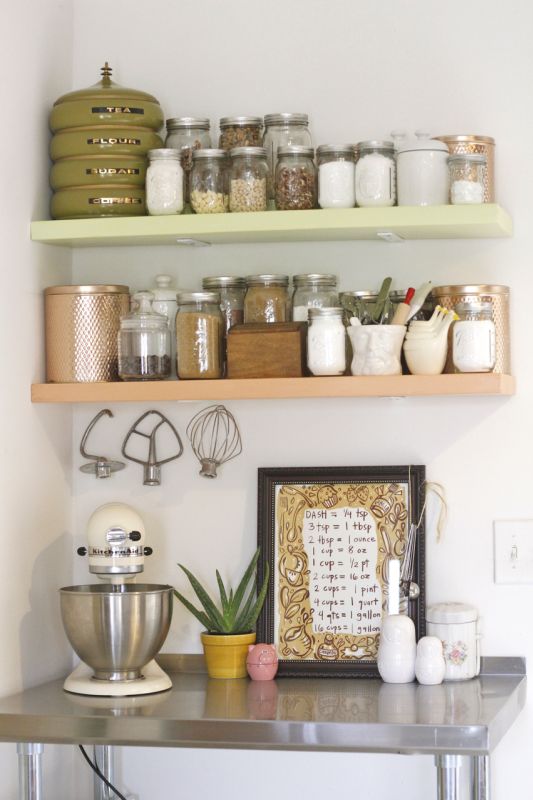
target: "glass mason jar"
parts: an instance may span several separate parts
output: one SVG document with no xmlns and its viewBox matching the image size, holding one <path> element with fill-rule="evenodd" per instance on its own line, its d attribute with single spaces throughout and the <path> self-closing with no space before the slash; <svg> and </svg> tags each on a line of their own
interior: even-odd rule
<svg viewBox="0 0 533 800">
<path fill-rule="evenodd" d="M 178 292 L 178 309 L 176 321 L 177 374 L 179 379 L 217 379 L 223 376 L 223 361 L 222 354 L 224 322 L 220 308 L 220 296 L 217 292 L 204 291 L 200 292 Z"/>
<path fill-rule="evenodd" d="M 262 134 L 263 122 L 261 117 L 249 116 L 222 117 L 219 122 L 220 133 L 219 138 L 219 148 L 230 150 L 236 147 L 247 146 L 262 146 Z"/>
<path fill-rule="evenodd" d="M 181 153 L 181 164 L 184 171 L 185 181 L 185 202 L 189 203 L 190 193 L 189 184 L 193 161 L 192 155 L 194 150 L 205 148 L 211 148 L 210 123 L 209 118 L 179 117 L 166 120 L 167 134 L 164 147 L 178 149 Z"/>
<path fill-rule="evenodd" d="M 220 295 L 220 306 L 224 321 L 224 328 L 226 334 L 233 325 L 240 324 L 244 322 L 244 298 L 246 290 L 246 283 L 244 278 L 233 276 L 218 276 L 214 277 L 205 277 L 202 281 L 202 287 L 204 290 L 215 291 Z"/>
<path fill-rule="evenodd" d="M 317 180 L 313 148 L 296 145 L 289 145 L 278 148 L 278 159 L 275 174 L 275 202 L 277 210 L 298 210 L 315 208 L 317 203 L 317 193 L 316 188 Z"/>
<path fill-rule="evenodd" d="M 354 145 L 322 145 L 317 148 L 318 176 L 318 203 L 321 208 L 351 208 L 355 206 L 355 169 L 356 157 Z"/>
<path fill-rule="evenodd" d="M 244 323 L 264 323 L 285 322 L 290 320 L 290 298 L 288 289 L 289 279 L 287 275 L 255 275 L 246 277 L 246 291 L 244 305 Z"/>
<path fill-rule="evenodd" d="M 263 138 L 263 145 L 266 149 L 268 169 L 268 193 L 269 207 L 274 207 L 275 187 L 275 175 L 279 146 L 298 145 L 312 148 L 312 141 L 308 126 L 308 115 L 303 113 L 277 113 L 265 115 L 264 120 L 265 128 Z"/>
<path fill-rule="evenodd" d="M 448 156 L 448 161 L 450 180 L 450 204 L 478 204 L 484 202 L 484 187 L 486 178 L 487 160 L 486 156 L 481 154 L 461 154 Z"/>
<path fill-rule="evenodd" d="M 194 150 L 193 155 L 193 164 L 190 176 L 190 200 L 193 211 L 198 214 L 221 213 L 228 211 L 229 204 L 228 191 L 228 164 L 226 150 L 213 148 Z"/>
<path fill-rule="evenodd" d="M 292 321 L 308 321 L 308 313 L 310 308 L 334 307 L 339 305 L 339 299 L 337 291 L 337 277 L 330 274 L 302 274 L 293 276 L 294 294 L 292 300 Z"/>
<path fill-rule="evenodd" d="M 396 169 L 394 143 L 389 141 L 366 141 L 358 143 L 359 157 L 356 164 L 355 175 L 355 189 L 357 205 L 361 207 L 392 206 L 396 203 Z"/>
<path fill-rule="evenodd" d="M 309 326 L 307 340 L 307 364 L 310 371 L 313 375 L 342 375 L 346 369 L 346 333 L 342 318 L 344 310 L 340 307 L 330 307 L 328 308 L 311 308 L 309 312 Z"/>
<path fill-rule="evenodd" d="M 480 301 L 478 302 L 458 303 L 453 307 L 460 319 L 453 323 L 452 333 L 453 343 L 453 362 L 455 370 L 462 373 L 481 372 L 489 372 L 494 369 L 496 357 L 495 334 L 495 326 L 492 316 L 492 302 Z"/>
<path fill-rule="evenodd" d="M 266 153 L 264 147 L 237 147 L 230 151 L 231 163 L 229 185 L 229 208 L 231 212 L 249 212 L 266 210 L 267 205 L 266 196 L 266 184 L 267 172 Z"/>
<path fill-rule="evenodd" d="M 182 212 L 184 207 L 184 175 L 180 160 L 180 153 L 177 149 L 167 148 L 148 150 L 149 165 L 146 172 L 146 207 L 149 215 L 157 215 L 178 214 Z"/>
<path fill-rule="evenodd" d="M 168 318 L 164 315 L 157 313 L 152 310 L 153 293 L 144 291 L 134 294 L 133 299 L 137 305 L 136 310 L 121 318 L 118 340 L 118 367 L 119 377 L 124 381 L 160 380 L 170 376 L 170 335 Z"/>
</svg>

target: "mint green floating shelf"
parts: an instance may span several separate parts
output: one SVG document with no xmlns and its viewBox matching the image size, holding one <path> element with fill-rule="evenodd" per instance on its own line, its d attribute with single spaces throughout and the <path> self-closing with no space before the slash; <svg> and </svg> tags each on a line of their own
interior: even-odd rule
<svg viewBox="0 0 533 800">
<path fill-rule="evenodd" d="M 513 231 L 512 220 L 503 208 L 495 204 L 481 205 L 344 209 L 321 209 L 306 211 L 273 211 L 229 214 L 125 217 L 72 220 L 37 221 L 31 224 L 31 239 L 45 244 L 73 247 L 106 246 L 146 246 L 179 244 L 184 245 L 285 242 L 375 240 L 391 241 L 436 239 L 501 238 L 511 236 Z"/>
</svg>

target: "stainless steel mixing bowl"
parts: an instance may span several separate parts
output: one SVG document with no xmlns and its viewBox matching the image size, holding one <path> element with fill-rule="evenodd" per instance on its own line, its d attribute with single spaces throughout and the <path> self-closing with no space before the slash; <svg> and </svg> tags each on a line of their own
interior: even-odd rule
<svg viewBox="0 0 533 800">
<path fill-rule="evenodd" d="M 153 584 L 129 584 L 114 586 L 107 584 L 67 586 L 60 589 L 61 611 L 64 628 L 71 645 L 81 660 L 94 670 L 94 678 L 115 681 L 142 678 L 141 670 L 157 653 L 163 644 L 168 632 L 172 615 L 172 586 Z"/>
</svg>

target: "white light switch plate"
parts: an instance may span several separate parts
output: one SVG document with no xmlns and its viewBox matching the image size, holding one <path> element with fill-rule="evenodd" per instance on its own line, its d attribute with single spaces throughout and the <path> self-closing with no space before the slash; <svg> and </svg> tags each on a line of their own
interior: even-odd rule
<svg viewBox="0 0 533 800">
<path fill-rule="evenodd" d="M 515 583 L 520 584 L 533 583 L 533 519 L 523 519 L 519 520 L 500 520 L 494 521 L 494 583 L 507 584 Z"/>
</svg>

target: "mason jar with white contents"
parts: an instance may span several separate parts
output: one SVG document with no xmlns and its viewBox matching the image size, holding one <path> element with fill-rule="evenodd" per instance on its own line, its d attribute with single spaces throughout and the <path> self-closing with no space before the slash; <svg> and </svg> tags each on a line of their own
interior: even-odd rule
<svg viewBox="0 0 533 800">
<path fill-rule="evenodd" d="M 487 165 L 487 157 L 481 154 L 458 154 L 449 156 L 448 161 L 450 180 L 450 200 L 452 204 L 479 204 L 484 202 L 484 194 L 485 176 Z"/>
<path fill-rule="evenodd" d="M 345 144 L 343 145 L 320 145 L 317 149 L 318 177 L 318 203 L 321 208 L 353 208 L 355 204 L 355 166 L 356 158 L 354 145 Z"/>
<path fill-rule="evenodd" d="M 454 308 L 459 317 L 453 327 L 453 364 L 456 371 L 461 373 L 484 372 L 489 372 L 494 369 L 496 358 L 495 324 L 492 318 L 492 302 L 481 302 L 457 303 Z"/>
<path fill-rule="evenodd" d="M 339 305 L 339 297 L 337 291 L 337 279 L 335 275 L 327 274 L 300 274 L 293 277 L 294 294 L 292 301 L 292 321 L 308 321 L 308 312 L 310 308 L 334 307 Z"/>
<path fill-rule="evenodd" d="M 478 612 L 475 607 L 464 603 L 448 602 L 442 602 L 428 607 L 426 614 L 427 626 L 427 635 L 437 637 L 442 641 L 445 664 L 445 671 L 444 680 L 454 681 L 467 680 L 479 674 L 480 668 L 480 635 L 478 629 Z"/>
<path fill-rule="evenodd" d="M 316 376 L 325 376 L 342 375 L 346 369 L 346 350 L 345 343 L 346 333 L 342 318 L 343 310 L 339 307 L 332 307 L 328 308 L 309 308 L 309 325 L 307 341 L 307 364 L 311 373 Z"/>
<path fill-rule="evenodd" d="M 184 203 L 184 175 L 180 160 L 180 153 L 177 149 L 167 148 L 148 150 L 149 165 L 146 174 L 146 204 L 149 215 L 163 215 L 178 214 L 183 211 Z"/>
<path fill-rule="evenodd" d="M 355 168 L 355 193 L 357 205 L 361 207 L 395 206 L 396 198 L 396 175 L 395 154 L 393 142 L 387 141 L 366 141 L 358 143 L 359 155 Z"/>
</svg>

